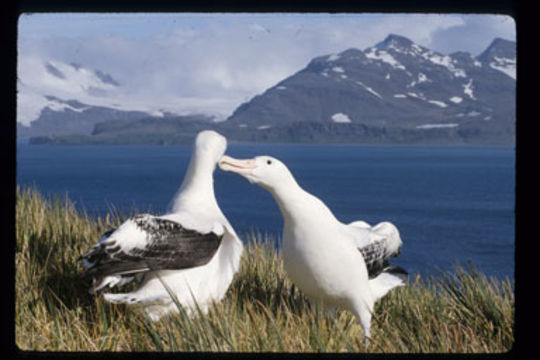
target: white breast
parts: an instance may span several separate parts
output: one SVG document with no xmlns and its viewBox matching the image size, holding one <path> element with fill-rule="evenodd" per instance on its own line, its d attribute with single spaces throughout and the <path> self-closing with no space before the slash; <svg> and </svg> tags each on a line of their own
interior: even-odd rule
<svg viewBox="0 0 540 360">
<path fill-rule="evenodd" d="M 350 240 L 342 235 L 337 228 L 322 228 L 315 226 L 301 226 L 291 227 L 286 225 L 284 228 L 283 249 L 284 266 L 292 281 L 308 295 L 325 301 L 341 303 L 341 299 L 348 296 L 350 292 L 359 290 L 355 284 L 361 284 L 367 282 L 368 276 L 366 268 L 363 263 L 363 259 Z"/>
</svg>

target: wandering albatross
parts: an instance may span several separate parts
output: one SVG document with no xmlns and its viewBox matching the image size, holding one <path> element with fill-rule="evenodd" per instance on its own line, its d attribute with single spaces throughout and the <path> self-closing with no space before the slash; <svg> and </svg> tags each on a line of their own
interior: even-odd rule
<svg viewBox="0 0 540 360">
<path fill-rule="evenodd" d="M 354 313 L 361 323 L 367 344 L 370 334 L 370 326 L 374 303 L 394 287 L 403 286 L 407 273 L 402 268 L 390 266 L 387 259 L 398 255 L 402 244 L 398 229 L 390 222 L 382 222 L 373 227 L 362 221 L 345 224 L 339 221 L 321 200 L 301 188 L 287 167 L 280 160 L 267 156 L 259 156 L 252 159 L 240 160 L 225 155 L 218 164 L 221 169 L 239 174 L 270 192 L 278 204 L 284 219 L 282 252 L 285 270 L 293 282 L 309 297 L 331 308 L 338 307 L 346 309 Z"/>
<path fill-rule="evenodd" d="M 86 269 L 85 274 L 94 280 L 89 293 L 95 294 L 112 287 L 123 285 L 137 278 L 142 281 L 136 290 L 126 293 L 103 293 L 105 300 L 114 303 L 141 304 L 150 318 L 154 321 L 165 315 L 179 310 L 168 292 L 172 292 L 180 304 L 190 313 L 198 305 L 205 313 L 211 303 L 222 299 L 238 269 L 243 248 L 242 243 L 219 207 L 215 198 L 213 183 L 213 173 L 217 163 L 226 150 L 227 142 L 223 136 L 213 131 L 201 131 L 196 138 L 189 166 L 181 186 L 174 198 L 169 213 L 159 216 L 143 214 L 132 217 L 113 230 L 106 232 L 96 244 L 80 257 Z"/>
</svg>

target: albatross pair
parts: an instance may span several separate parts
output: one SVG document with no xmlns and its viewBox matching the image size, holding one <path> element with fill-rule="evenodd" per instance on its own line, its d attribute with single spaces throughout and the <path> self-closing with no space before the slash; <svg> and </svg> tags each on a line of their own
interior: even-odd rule
<svg viewBox="0 0 540 360">
<path fill-rule="evenodd" d="M 106 300 L 117 303 L 142 303 L 148 315 L 155 320 L 177 308 L 169 294 L 171 290 L 181 304 L 189 310 L 196 304 L 205 311 L 212 301 L 219 301 L 224 295 L 238 269 L 242 248 L 242 244 L 217 204 L 214 196 L 212 174 L 218 162 L 221 170 L 234 172 L 270 191 L 279 205 L 284 221 L 282 253 L 286 271 L 292 280 L 306 295 L 329 306 L 349 309 L 359 318 L 365 337 L 369 338 L 371 317 L 375 301 L 383 296 L 392 288 L 403 285 L 404 269 L 389 266 L 388 258 L 398 255 L 402 243 L 397 228 L 387 221 L 373 227 L 360 220 L 347 225 L 340 222 L 320 199 L 302 189 L 286 166 L 274 157 L 261 156 L 248 160 L 238 160 L 225 155 L 226 141 L 221 135 L 211 131 L 203 131 L 197 137 L 191 162 L 183 183 L 175 198 L 171 213 L 163 216 L 140 215 L 128 220 L 114 231 L 106 233 L 92 249 L 82 256 L 88 274 L 95 278 L 91 291 L 95 292 L 131 281 L 135 277 L 143 276 L 142 284 L 135 292 L 120 294 L 103 294 Z"/>
</svg>

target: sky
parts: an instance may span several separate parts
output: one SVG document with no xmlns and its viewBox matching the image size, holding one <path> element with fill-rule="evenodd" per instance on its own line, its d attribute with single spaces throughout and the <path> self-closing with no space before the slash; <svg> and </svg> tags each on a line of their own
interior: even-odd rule
<svg viewBox="0 0 540 360">
<path fill-rule="evenodd" d="M 42 83 L 36 72 L 36 65 L 49 61 L 78 64 L 88 69 L 97 69 L 112 76 L 121 86 L 113 96 L 118 101 L 187 113 L 193 112 L 212 114 L 224 119 L 239 105 L 305 67 L 313 57 L 341 52 L 350 48 L 365 49 L 383 40 L 390 33 L 402 35 L 421 45 L 444 54 L 460 51 L 467 51 L 476 56 L 488 47 L 492 40 L 497 37 L 515 41 L 515 22 L 511 17 L 503 15 L 431 14 L 259 14 L 121 13 L 34 13 L 21 15 L 18 22 L 18 78 L 38 92 L 51 85 Z M 27 123 L 31 120 L 29 116 L 17 120 Z"/>
</svg>

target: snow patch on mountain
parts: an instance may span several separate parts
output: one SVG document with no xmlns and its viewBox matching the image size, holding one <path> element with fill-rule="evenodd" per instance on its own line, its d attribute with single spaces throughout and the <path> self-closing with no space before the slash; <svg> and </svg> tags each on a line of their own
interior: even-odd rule
<svg viewBox="0 0 540 360">
<path fill-rule="evenodd" d="M 17 121 L 27 126 L 32 121 L 38 118 L 42 110 L 47 107 L 54 108 L 53 101 L 49 100 L 41 94 L 33 89 L 18 81 L 17 92 Z"/>
<path fill-rule="evenodd" d="M 464 91 L 465 94 L 469 96 L 472 100 L 476 100 L 476 97 L 474 96 L 473 89 L 473 79 L 470 79 L 468 83 L 463 85 Z"/>
<path fill-rule="evenodd" d="M 428 129 L 447 128 L 453 128 L 459 126 L 459 124 L 455 123 L 446 123 L 442 124 L 425 124 L 416 126 L 417 129 Z"/>
<path fill-rule="evenodd" d="M 421 54 L 422 57 L 436 65 L 442 66 L 446 68 L 456 77 L 467 77 L 466 73 L 463 69 L 457 68 L 454 64 L 454 60 L 449 56 L 444 56 L 434 52 L 430 50 L 425 52 Z"/>
<path fill-rule="evenodd" d="M 336 54 L 331 54 L 333 55 L 329 55 L 327 59 L 328 62 L 336 61 L 336 60 L 340 59 L 340 55 Z"/>
<path fill-rule="evenodd" d="M 331 118 L 335 123 L 351 123 L 351 120 L 348 115 L 347 115 L 343 113 L 336 113 L 332 115 Z"/>
<path fill-rule="evenodd" d="M 421 93 L 418 93 L 418 94 L 414 92 L 407 92 L 407 95 L 411 97 L 417 98 L 422 100 L 426 100 L 425 96 Z"/>
<path fill-rule="evenodd" d="M 418 78 L 417 82 L 420 83 L 427 82 L 431 82 L 431 80 L 427 78 L 427 76 L 425 74 L 421 73 L 418 74 Z"/>
<path fill-rule="evenodd" d="M 384 50 L 378 50 L 374 47 L 370 47 L 372 48 L 368 48 L 367 52 L 365 54 L 367 58 L 374 60 L 379 60 L 384 62 L 390 65 L 394 68 L 397 69 L 406 70 L 405 66 L 404 66 L 395 59 L 391 54 Z"/>
<path fill-rule="evenodd" d="M 428 100 L 429 103 L 436 105 L 440 107 L 445 108 L 448 106 L 447 104 L 441 101 L 435 100 Z"/>
<path fill-rule="evenodd" d="M 382 96 L 377 92 L 371 88 L 372 87 L 367 86 L 361 82 L 360 81 L 356 81 L 357 84 L 361 86 L 366 90 L 375 96 L 381 99 L 382 99 Z"/>
<path fill-rule="evenodd" d="M 489 66 L 494 69 L 502 72 L 510 77 L 515 80 L 516 78 L 516 59 L 513 59 L 503 58 L 495 56 L 493 61 L 489 63 Z"/>
</svg>

